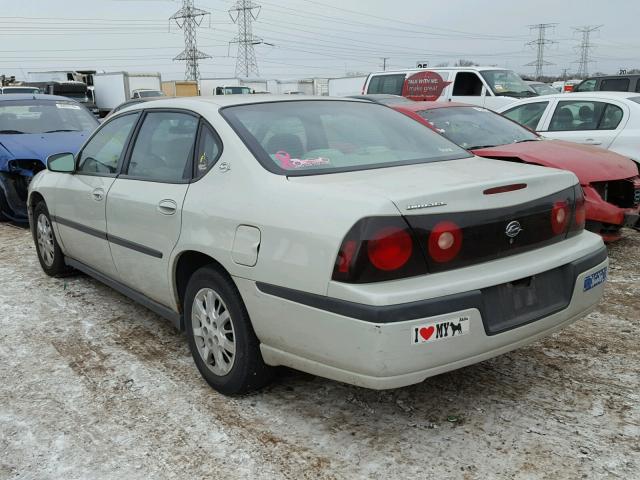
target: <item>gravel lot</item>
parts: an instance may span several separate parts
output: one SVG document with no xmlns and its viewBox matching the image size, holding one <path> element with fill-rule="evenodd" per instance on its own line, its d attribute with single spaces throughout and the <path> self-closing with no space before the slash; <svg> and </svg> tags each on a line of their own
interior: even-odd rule
<svg viewBox="0 0 640 480">
<path fill-rule="evenodd" d="M 185 338 L 159 317 L 85 275 L 53 280 L 41 273 L 28 230 L 0 223 L 0 478 L 30 479 L 193 478 L 350 478 L 519 479 L 640 478 L 640 233 L 630 232 L 610 249 L 612 264 L 605 299 L 594 313 L 553 337 L 494 359 L 430 379 L 420 385 L 384 392 L 368 391 L 285 369 L 268 389 L 243 398 L 226 398 L 211 390 L 200 377 L 190 357 Z"/>
</svg>

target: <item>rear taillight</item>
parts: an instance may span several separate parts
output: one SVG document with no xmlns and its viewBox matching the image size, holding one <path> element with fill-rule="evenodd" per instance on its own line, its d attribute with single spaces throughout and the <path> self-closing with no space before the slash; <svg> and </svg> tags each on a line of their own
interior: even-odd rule
<svg viewBox="0 0 640 480">
<path fill-rule="evenodd" d="M 410 233 L 405 229 L 401 229 L 393 227 L 386 227 L 376 233 L 372 239 L 368 241 L 367 250 L 369 259 L 372 265 L 378 269 L 384 271 L 393 271 L 402 268 L 410 258 L 413 250 L 413 240 Z"/>
<path fill-rule="evenodd" d="M 333 280 L 350 283 L 367 283 L 408 277 L 427 273 L 427 268 L 422 252 L 413 232 L 406 222 L 403 217 L 369 217 L 361 220 L 354 225 L 343 241 L 337 256 L 332 276 Z"/>
<path fill-rule="evenodd" d="M 551 213 L 551 224 L 552 230 L 555 235 L 559 235 L 565 233 L 567 227 L 569 223 L 570 215 L 569 204 L 565 201 L 556 201 L 553 205 Z"/>
<path fill-rule="evenodd" d="M 428 253 L 431 259 L 438 263 L 443 263 L 451 261 L 457 256 L 461 249 L 462 245 L 462 231 L 455 222 L 447 221 L 442 221 L 435 225 L 431 231 L 428 238 Z"/>
<path fill-rule="evenodd" d="M 575 198 L 573 218 L 571 224 L 569 231 L 569 236 L 579 233 L 584 230 L 586 222 L 586 206 L 583 191 L 581 185 L 576 185 L 574 188 L 575 194 Z"/>
</svg>

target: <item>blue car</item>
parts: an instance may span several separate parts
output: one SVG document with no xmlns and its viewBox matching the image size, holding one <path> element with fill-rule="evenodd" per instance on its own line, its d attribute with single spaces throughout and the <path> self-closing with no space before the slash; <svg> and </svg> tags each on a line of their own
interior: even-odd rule
<svg viewBox="0 0 640 480">
<path fill-rule="evenodd" d="M 26 207 L 28 185 L 35 174 L 46 168 L 46 160 L 49 155 L 60 152 L 77 152 L 88 137 L 99 124 L 96 118 L 83 106 L 77 102 L 65 97 L 35 94 L 0 95 L 0 220 L 10 220 L 18 222 L 28 222 Z"/>
</svg>

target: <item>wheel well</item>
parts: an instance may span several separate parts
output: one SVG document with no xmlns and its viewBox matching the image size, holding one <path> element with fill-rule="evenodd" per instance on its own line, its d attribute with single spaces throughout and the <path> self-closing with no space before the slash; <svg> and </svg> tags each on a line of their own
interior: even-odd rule
<svg viewBox="0 0 640 480">
<path fill-rule="evenodd" d="M 33 192 L 30 197 L 29 202 L 28 209 L 32 209 L 40 202 L 46 202 L 41 194 L 37 192 Z"/>
<path fill-rule="evenodd" d="M 178 296 L 179 304 L 182 308 L 188 282 L 193 273 L 204 266 L 212 266 L 224 274 L 230 277 L 227 271 L 221 264 L 211 257 L 200 252 L 194 251 L 185 251 L 179 256 L 175 271 L 176 292 Z"/>
</svg>

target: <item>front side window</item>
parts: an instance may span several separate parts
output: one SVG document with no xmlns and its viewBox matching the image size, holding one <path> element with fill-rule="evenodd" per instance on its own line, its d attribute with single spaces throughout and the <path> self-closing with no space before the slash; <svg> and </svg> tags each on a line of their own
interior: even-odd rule
<svg viewBox="0 0 640 480">
<path fill-rule="evenodd" d="M 529 103 L 515 107 L 504 112 L 503 115 L 512 120 L 532 130 L 536 130 L 541 119 L 548 105 L 548 102 L 537 102 L 535 103 Z"/>
<path fill-rule="evenodd" d="M 426 110 L 416 112 L 423 118 L 429 122 L 436 131 L 465 149 L 475 149 L 522 142 L 527 141 L 534 141 L 538 139 L 537 135 L 519 125 L 487 109 L 476 107 L 451 107 Z"/>
<path fill-rule="evenodd" d="M 137 135 L 128 166 L 127 175 L 138 179 L 171 182 L 178 182 L 185 181 L 191 178 L 191 163 L 198 126 L 198 118 L 187 113 L 171 112 L 159 112 L 149 111 L 145 117 Z"/>
<path fill-rule="evenodd" d="M 603 79 L 601 82 L 600 89 L 598 90 L 605 91 L 620 91 L 625 92 L 629 91 L 630 82 L 629 78 L 614 78 L 612 79 Z"/>
<path fill-rule="evenodd" d="M 453 143 L 406 116 L 387 107 L 373 103 L 341 101 L 306 101 L 272 102 L 222 108 L 221 113 L 232 126 L 262 165 L 270 171 L 287 176 L 367 169 L 463 158 L 468 157 L 468 153 Z"/>
<path fill-rule="evenodd" d="M 0 103 L 0 133 L 29 134 L 36 134 L 75 131 L 93 131 L 99 124 L 96 118 L 83 107 L 75 102 L 62 100 L 51 101 L 47 100 L 13 100 Z"/>
<path fill-rule="evenodd" d="M 101 174 L 112 175 L 116 173 L 118 165 L 131 132 L 138 118 L 138 113 L 115 118 L 107 123 L 94 135 L 81 152 L 78 165 L 78 172 L 89 174 Z"/>
<path fill-rule="evenodd" d="M 584 81 L 577 86 L 574 90 L 574 91 L 579 92 L 590 92 L 594 91 L 596 86 L 597 80 L 595 79 L 590 79 Z"/>
<path fill-rule="evenodd" d="M 496 96 L 507 96 L 521 98 L 537 96 L 537 93 L 532 90 L 516 73 L 510 70 L 488 70 L 480 72 L 483 77 Z"/>
<path fill-rule="evenodd" d="M 371 77 L 368 87 L 367 94 L 379 94 L 402 95 L 403 86 L 405 81 L 405 74 L 391 74 L 389 75 L 376 75 Z"/>
<path fill-rule="evenodd" d="M 483 84 L 478 75 L 472 72 L 458 72 L 455 79 L 453 91 L 453 96 L 481 96 Z"/>
</svg>

